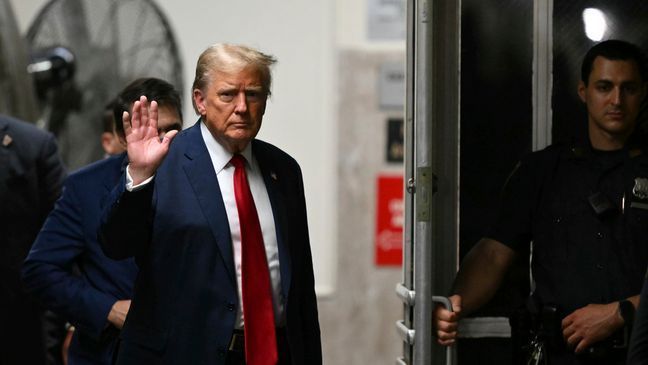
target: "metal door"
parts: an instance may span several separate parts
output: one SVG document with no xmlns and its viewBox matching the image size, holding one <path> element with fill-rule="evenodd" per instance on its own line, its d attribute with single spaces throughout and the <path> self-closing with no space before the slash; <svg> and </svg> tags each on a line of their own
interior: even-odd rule
<svg viewBox="0 0 648 365">
<path fill-rule="evenodd" d="M 403 355 L 396 363 L 417 365 L 456 363 L 457 358 L 449 359 L 445 349 L 436 345 L 432 329 L 432 311 L 435 301 L 448 293 L 460 259 L 483 234 L 496 210 L 499 190 L 516 162 L 525 153 L 542 148 L 552 142 L 586 138 L 586 113 L 576 94 L 581 59 L 586 51 L 599 40 L 616 38 L 631 41 L 648 51 L 647 28 L 648 3 L 638 0 L 617 3 L 601 0 L 536 0 L 532 2 L 517 0 L 408 0 L 407 81 L 405 120 L 405 218 L 403 278 L 396 291 L 403 302 L 403 320 L 396 324 L 403 341 Z M 511 351 L 507 315 L 528 292 L 528 262 L 519 259 L 509 281 L 489 305 L 462 324 L 462 338 L 458 347 L 459 364 L 506 363 Z M 598 34 L 592 31 L 591 11 L 597 14 Z M 485 341 L 491 341 L 487 358 L 479 345 Z M 646 106 L 639 123 L 646 123 Z"/>
</svg>

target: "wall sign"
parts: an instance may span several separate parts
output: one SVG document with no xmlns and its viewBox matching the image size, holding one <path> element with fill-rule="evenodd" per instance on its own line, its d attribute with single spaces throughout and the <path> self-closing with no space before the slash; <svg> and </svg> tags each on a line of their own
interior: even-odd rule
<svg viewBox="0 0 648 365">
<path fill-rule="evenodd" d="M 398 175 L 380 175 L 377 179 L 376 220 L 375 243 L 375 262 L 377 266 L 398 266 L 402 265 L 402 252 L 403 230 L 404 216 L 403 193 L 403 177 Z"/>
</svg>

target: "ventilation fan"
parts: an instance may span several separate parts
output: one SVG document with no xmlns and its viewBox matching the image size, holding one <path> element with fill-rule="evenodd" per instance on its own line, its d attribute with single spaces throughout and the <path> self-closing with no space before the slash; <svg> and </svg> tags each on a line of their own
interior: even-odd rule
<svg viewBox="0 0 648 365">
<path fill-rule="evenodd" d="M 168 22 L 156 4 L 150 0 L 51 0 L 42 9 L 28 30 L 27 41 L 32 52 L 32 63 L 28 69 L 35 77 L 41 108 L 40 124 L 57 135 L 62 158 L 71 170 L 100 158 L 103 154 L 99 140 L 102 129 L 102 116 L 105 106 L 129 82 L 139 77 L 158 77 L 171 83 L 179 90 L 183 90 L 182 67 L 176 43 Z"/>
<path fill-rule="evenodd" d="M 26 71 L 28 56 L 27 58 L 26 47 L 23 39 L 20 35 L 15 19 L 10 2 L 7 0 L 0 0 L 0 113 L 13 116 L 28 121 L 34 121 L 38 116 L 35 97 L 31 79 Z"/>
</svg>

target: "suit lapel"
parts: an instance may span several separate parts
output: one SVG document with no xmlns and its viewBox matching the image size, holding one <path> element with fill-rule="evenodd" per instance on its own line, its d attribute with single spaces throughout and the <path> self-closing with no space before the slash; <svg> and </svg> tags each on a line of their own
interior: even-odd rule
<svg viewBox="0 0 648 365">
<path fill-rule="evenodd" d="M 213 235 L 232 282 L 236 286 L 231 236 L 226 212 L 217 178 L 208 152 L 201 135 L 199 121 L 187 131 L 185 158 L 183 168 L 202 209 L 205 218 L 208 222 Z"/>
<path fill-rule="evenodd" d="M 110 157 L 106 164 L 101 176 L 101 183 L 103 186 L 99 202 L 99 206 L 103 209 L 105 207 L 105 203 L 113 190 L 120 180 L 120 178 L 125 178 L 125 169 L 128 163 L 127 154 L 128 153 L 124 152 L 118 156 Z M 120 169 L 116 168 L 120 165 Z"/>
<path fill-rule="evenodd" d="M 117 183 L 119 182 L 119 178 L 125 173 L 126 166 L 128 165 L 127 153 L 123 152 L 118 156 L 108 158 L 113 158 L 116 160 L 110 162 L 110 166 L 105 171 L 106 175 L 103 175 L 108 178 L 103 178 L 102 182 L 105 188 L 108 192 L 112 191 Z M 115 165 L 121 166 L 118 170 Z"/>
<path fill-rule="evenodd" d="M 267 151 L 264 150 L 263 145 L 254 140 L 252 145 L 254 155 L 259 165 L 269 197 L 272 208 L 277 236 L 277 241 L 279 254 L 281 277 L 282 293 L 286 299 L 288 297 L 291 279 L 291 257 L 289 248 L 285 238 L 284 230 L 289 229 L 289 223 L 286 218 L 285 203 L 287 197 L 283 194 L 281 189 L 282 179 L 288 177 L 278 175 L 278 169 L 276 167 L 276 162 L 268 158 Z"/>
</svg>

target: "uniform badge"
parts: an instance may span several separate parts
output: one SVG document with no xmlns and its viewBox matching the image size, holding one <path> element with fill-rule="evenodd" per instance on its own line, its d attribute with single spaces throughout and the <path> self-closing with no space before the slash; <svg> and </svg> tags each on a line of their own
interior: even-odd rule
<svg viewBox="0 0 648 365">
<path fill-rule="evenodd" d="M 641 178 L 637 177 L 639 178 L 635 178 L 635 184 L 632 191 L 634 196 L 638 197 L 640 199 L 645 200 L 643 199 L 648 199 L 648 178 Z"/>
</svg>

